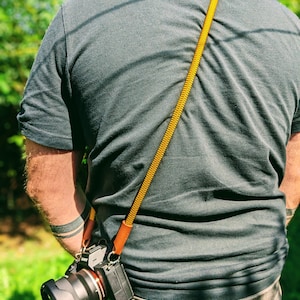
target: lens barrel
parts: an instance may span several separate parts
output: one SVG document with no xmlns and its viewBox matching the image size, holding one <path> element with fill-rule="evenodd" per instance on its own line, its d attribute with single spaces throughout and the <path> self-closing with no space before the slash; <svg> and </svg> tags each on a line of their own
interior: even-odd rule
<svg viewBox="0 0 300 300">
<path fill-rule="evenodd" d="M 71 274 L 67 277 L 63 277 L 56 281 L 52 279 L 44 283 L 41 288 L 41 295 L 43 300 L 101 300 L 105 299 L 105 292 L 99 277 L 93 272 L 85 269 L 81 269 L 80 271 L 74 274 Z"/>
</svg>

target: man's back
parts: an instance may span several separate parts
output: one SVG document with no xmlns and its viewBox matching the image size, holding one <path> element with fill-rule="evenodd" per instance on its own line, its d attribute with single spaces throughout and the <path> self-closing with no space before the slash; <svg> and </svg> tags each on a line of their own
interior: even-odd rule
<svg viewBox="0 0 300 300">
<path fill-rule="evenodd" d="M 188 102 L 173 139 L 136 220 L 136 224 L 122 255 L 122 260 L 137 294 L 148 299 L 219 299 L 237 299 L 254 294 L 272 283 L 280 274 L 287 249 L 284 224 L 285 212 L 284 198 L 278 187 L 283 177 L 285 147 L 291 131 L 300 131 L 299 113 L 292 124 L 293 117 L 298 108 L 300 95 L 300 74 L 295 66 L 300 65 L 299 22 L 275 1 L 220 1 L 201 64 Z M 36 63 L 35 75 L 29 82 L 26 97 L 31 98 L 30 88 L 36 80 L 43 91 L 49 70 L 53 77 L 53 87 L 63 86 L 60 99 L 50 91 L 41 96 L 40 110 L 47 126 L 38 127 L 43 133 L 33 140 L 47 146 L 68 149 L 88 145 L 90 149 L 90 170 L 87 192 L 88 197 L 99 210 L 98 214 L 103 231 L 112 239 L 129 208 L 154 154 L 170 118 L 191 61 L 209 1 L 121 1 L 71 0 L 66 3 L 50 28 L 40 55 L 41 64 Z M 53 107 L 53 115 L 43 116 L 44 106 Z M 24 132 L 30 139 L 36 130 L 25 126 Z M 71 126 L 64 114 L 69 113 Z M 47 73 L 43 73 L 43 64 L 47 66 Z M 31 111 L 30 104 L 25 109 Z"/>
</svg>

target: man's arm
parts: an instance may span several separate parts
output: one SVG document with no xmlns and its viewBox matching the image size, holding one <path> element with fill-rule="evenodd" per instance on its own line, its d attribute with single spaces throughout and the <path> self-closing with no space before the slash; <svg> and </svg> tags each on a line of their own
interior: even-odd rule
<svg viewBox="0 0 300 300">
<path fill-rule="evenodd" d="M 287 212 L 295 212 L 300 202 L 300 132 L 293 135 L 289 141 L 286 148 L 287 154 L 286 168 L 283 180 L 280 186 L 280 190 L 285 193 L 286 197 L 286 204 Z M 287 225 L 292 217 L 292 215 L 287 215 Z"/>
<path fill-rule="evenodd" d="M 73 255 L 80 251 L 83 231 L 83 222 L 80 216 L 83 212 L 86 204 L 86 199 L 84 194 L 80 187 L 76 185 L 77 176 L 82 157 L 82 153 L 78 151 L 66 151 L 45 147 L 27 139 L 26 142 L 26 167 L 27 181 L 26 190 L 28 195 L 36 204 L 46 219 L 52 227 L 54 232 L 57 231 L 55 235 L 64 248 Z M 68 226 L 58 226 L 68 224 Z"/>
</svg>

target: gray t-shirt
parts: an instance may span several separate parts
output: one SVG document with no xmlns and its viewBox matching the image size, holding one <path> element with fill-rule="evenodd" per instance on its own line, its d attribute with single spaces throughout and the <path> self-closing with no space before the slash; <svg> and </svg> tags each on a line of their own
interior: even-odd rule
<svg viewBox="0 0 300 300">
<path fill-rule="evenodd" d="M 137 295 L 150 299 L 211 299 L 234 300 L 254 294 L 271 284 L 280 275 L 288 248 L 285 233 L 285 209 L 284 196 L 278 189 L 284 173 L 285 147 L 291 133 L 300 131 L 299 101 L 300 97 L 300 23 L 296 17 L 275 0 L 231 1 L 220 1 L 201 64 L 189 99 L 172 141 L 139 212 L 132 232 L 121 257 Z M 64 4 L 46 33 L 27 84 L 18 118 L 22 133 L 31 140 L 46 146 L 69 150 L 90 147 L 87 196 L 97 208 L 102 230 L 111 238 L 115 235 L 135 196 L 167 125 L 177 100 L 193 55 L 209 1 L 166 1 L 138 0 L 134 1 L 70 0 Z"/>
</svg>

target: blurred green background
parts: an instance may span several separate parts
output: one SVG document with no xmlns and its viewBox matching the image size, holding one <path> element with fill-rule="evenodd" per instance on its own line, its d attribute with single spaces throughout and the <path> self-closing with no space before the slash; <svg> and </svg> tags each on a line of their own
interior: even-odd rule
<svg viewBox="0 0 300 300">
<path fill-rule="evenodd" d="M 27 300 L 40 299 L 39 292 L 40 283 L 52 277 L 59 278 L 73 259 L 62 250 L 25 194 L 23 186 L 24 179 L 23 174 L 24 163 L 23 154 L 23 139 L 19 134 L 16 120 L 16 116 L 24 86 L 28 77 L 32 63 L 46 28 L 57 11 L 62 0 L 1 0 L 0 15 L 0 148 L 0 249 L 1 256 L 0 269 L 0 300 Z M 298 210 L 297 215 L 288 228 L 288 237 L 290 244 L 290 252 L 281 281 L 285 300 L 300 300 L 300 241 L 299 237 L 300 227 L 300 214 Z M 281 0 L 283 4 L 300 16 L 300 0 Z"/>
</svg>

